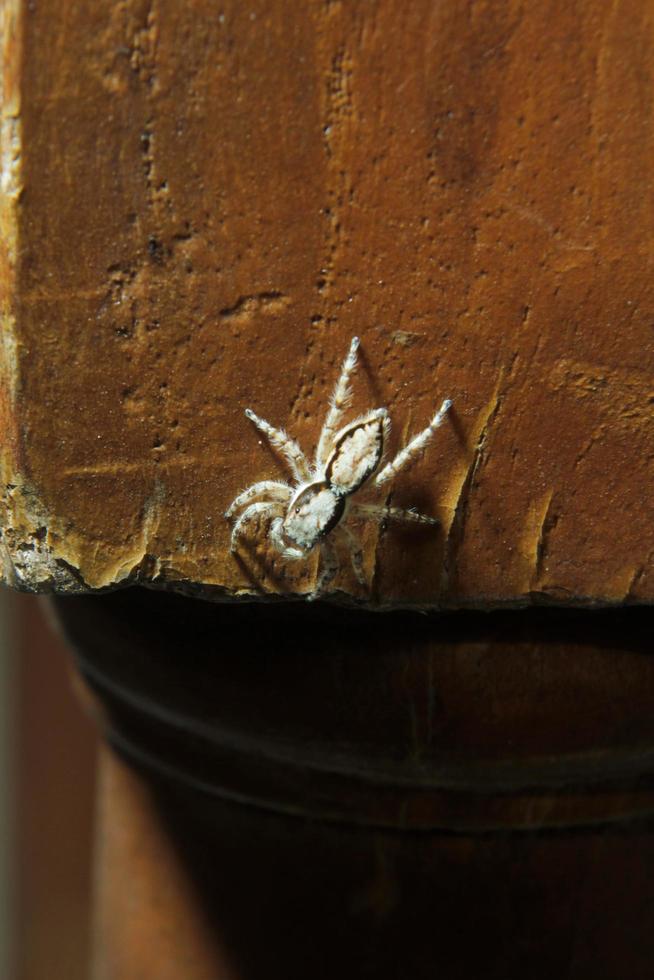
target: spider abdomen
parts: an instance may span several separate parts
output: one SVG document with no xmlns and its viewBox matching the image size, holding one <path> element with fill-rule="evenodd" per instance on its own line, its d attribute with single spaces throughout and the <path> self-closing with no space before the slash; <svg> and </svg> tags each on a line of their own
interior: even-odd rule
<svg viewBox="0 0 654 980">
<path fill-rule="evenodd" d="M 339 495 L 350 495 L 356 492 L 378 467 L 384 451 L 384 443 L 390 427 L 390 423 L 386 409 L 377 409 L 345 427 L 336 435 L 331 453 L 325 469 L 325 475 L 328 485 Z"/>
</svg>

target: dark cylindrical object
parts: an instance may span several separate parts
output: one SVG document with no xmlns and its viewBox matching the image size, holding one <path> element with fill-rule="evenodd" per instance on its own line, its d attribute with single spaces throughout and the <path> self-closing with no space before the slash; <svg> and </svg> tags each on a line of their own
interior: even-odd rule
<svg viewBox="0 0 654 980">
<path fill-rule="evenodd" d="M 654 619 L 648 609 L 583 613 L 540 610 L 446 616 L 377 615 L 299 604 L 223 606 L 135 590 L 111 596 L 58 600 L 58 612 L 77 650 L 80 668 L 102 709 L 107 736 L 139 775 L 112 761 L 102 805 L 99 971 L 102 980 L 146 975 L 148 948 L 156 963 L 166 934 L 171 965 L 188 955 L 185 977 L 274 978 L 499 978 L 649 978 L 654 950 L 654 788 L 651 777 L 654 740 L 654 663 L 650 655 Z"/>
</svg>

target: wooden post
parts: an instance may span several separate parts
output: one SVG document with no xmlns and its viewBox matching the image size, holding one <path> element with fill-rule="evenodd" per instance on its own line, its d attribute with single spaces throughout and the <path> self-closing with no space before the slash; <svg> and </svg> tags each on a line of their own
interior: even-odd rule
<svg viewBox="0 0 654 980">
<path fill-rule="evenodd" d="M 654 952 L 652 786 L 654 671 L 649 660 L 653 626 L 649 612 L 579 614 L 548 611 L 451 617 L 380 616 L 308 607 L 218 606 L 138 591 L 110 596 L 58 600 L 57 608 L 85 679 L 96 694 L 109 743 L 138 773 L 106 757 L 101 798 L 97 975 L 104 980 L 151 977 L 320 978 L 465 977 L 517 978 L 646 976 Z"/>
<path fill-rule="evenodd" d="M 5 0 L 2 219 L 3 576 L 17 588 L 71 592 L 142 581 L 207 597 L 306 597 L 317 581 L 316 553 L 306 562 L 282 561 L 264 522 L 250 524 L 234 555 L 225 511 L 237 493 L 258 480 L 289 480 L 288 466 L 272 454 L 244 411 L 247 407 L 289 432 L 312 457 L 342 360 L 354 335 L 361 338 L 361 365 L 352 380 L 352 416 L 381 405 L 392 420 L 391 454 L 426 424 L 446 396 L 454 403 L 445 423 L 415 465 L 366 499 L 419 509 L 439 520 L 438 527 L 354 526 L 362 548 L 360 583 L 344 552 L 332 597 L 384 608 L 486 608 L 505 605 L 651 602 L 654 597 L 652 343 L 654 210 L 647 178 L 654 123 L 648 100 L 654 60 L 649 2 L 633 0 L 623 9 L 592 0 L 531 5 L 384 0 L 362 3 L 215 0 L 128 0 L 72 5 L 66 0 Z"/>
<path fill-rule="evenodd" d="M 3 0 L 0 231 L 0 552 L 3 578 L 14 588 L 52 593 L 111 745 L 139 776 L 105 762 L 97 972 L 105 980 L 169 968 L 174 976 L 356 977 L 646 977 L 652 960 L 652 679 L 649 661 L 654 574 L 653 280 L 654 211 L 650 182 L 654 14 L 645 0 L 517 5 L 513 2 L 285 0 L 102 0 L 90 5 L 58 0 Z M 425 513 L 432 524 L 351 520 L 351 538 L 330 525 L 306 559 L 290 561 L 270 518 L 287 516 L 287 498 L 249 522 L 235 543 L 226 510 L 243 489 L 266 480 L 297 484 L 245 409 L 287 430 L 312 460 L 340 367 L 354 336 L 362 341 L 346 420 L 375 408 L 389 412 L 389 459 L 450 399 L 447 419 L 412 465 L 376 491 L 370 479 L 356 499 Z M 323 464 L 309 479 L 336 493 Z M 315 603 L 323 565 L 335 573 Z M 139 583 L 159 592 L 111 593 Z"/>
</svg>

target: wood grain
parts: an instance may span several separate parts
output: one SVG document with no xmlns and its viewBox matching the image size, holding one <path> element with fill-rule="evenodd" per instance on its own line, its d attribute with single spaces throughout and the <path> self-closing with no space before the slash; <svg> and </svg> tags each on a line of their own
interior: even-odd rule
<svg viewBox="0 0 654 980">
<path fill-rule="evenodd" d="M 2 6 L 14 29 L 4 46 L 2 249 L 4 565 L 7 582 L 30 590 L 98 589 L 135 580 L 212 596 L 304 594 L 316 579 L 315 561 L 290 565 L 271 555 L 262 526 L 236 561 L 223 511 L 239 489 L 283 473 L 242 413 L 247 406 L 292 433 L 306 449 L 314 446 L 340 362 L 354 333 L 361 336 L 364 366 L 356 380 L 354 411 L 388 405 L 397 448 L 424 424 L 446 395 L 454 401 L 453 415 L 419 463 L 390 488 L 392 504 L 417 507 L 440 518 L 440 529 L 370 528 L 364 536 L 365 589 L 343 565 L 337 593 L 376 606 L 488 606 L 501 604 L 649 602 L 654 596 L 654 514 L 651 491 L 654 451 L 653 239 L 654 201 L 649 172 L 653 141 L 654 10 L 643 0 L 455 3 L 316 0 L 309 2 L 128 0 L 72 6 L 64 0 L 43 0 L 35 6 L 15 0 Z"/>
</svg>

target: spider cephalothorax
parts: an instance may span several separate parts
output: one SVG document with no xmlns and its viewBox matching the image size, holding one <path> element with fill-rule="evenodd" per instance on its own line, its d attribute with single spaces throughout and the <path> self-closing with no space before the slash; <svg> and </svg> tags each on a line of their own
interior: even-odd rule
<svg viewBox="0 0 654 980">
<path fill-rule="evenodd" d="M 295 480 L 294 485 L 275 481 L 262 481 L 251 485 L 233 500 L 225 515 L 229 520 L 241 511 L 232 528 L 231 550 L 235 551 L 239 536 L 250 521 L 258 517 L 270 518 L 270 538 L 281 555 L 289 559 L 305 559 L 317 546 L 321 551 L 322 568 L 316 589 L 308 598 L 314 598 L 323 593 L 339 571 L 339 560 L 331 540 L 341 537 L 350 551 L 353 569 L 359 582 L 365 584 L 361 548 L 348 523 L 348 518 L 379 521 L 386 519 L 427 524 L 438 523 L 435 519 L 415 512 L 373 503 L 356 503 L 352 497 L 369 482 L 374 489 L 384 484 L 415 459 L 440 425 L 452 402 L 447 398 L 427 427 L 416 436 L 386 465 L 379 469 L 390 431 L 390 419 L 386 408 L 378 408 L 339 428 L 351 397 L 349 381 L 356 366 L 359 341 L 355 336 L 343 365 L 319 439 L 314 461 L 311 466 L 296 442 L 283 431 L 272 426 L 249 409 L 244 412 L 274 448 L 285 457 Z"/>
</svg>

